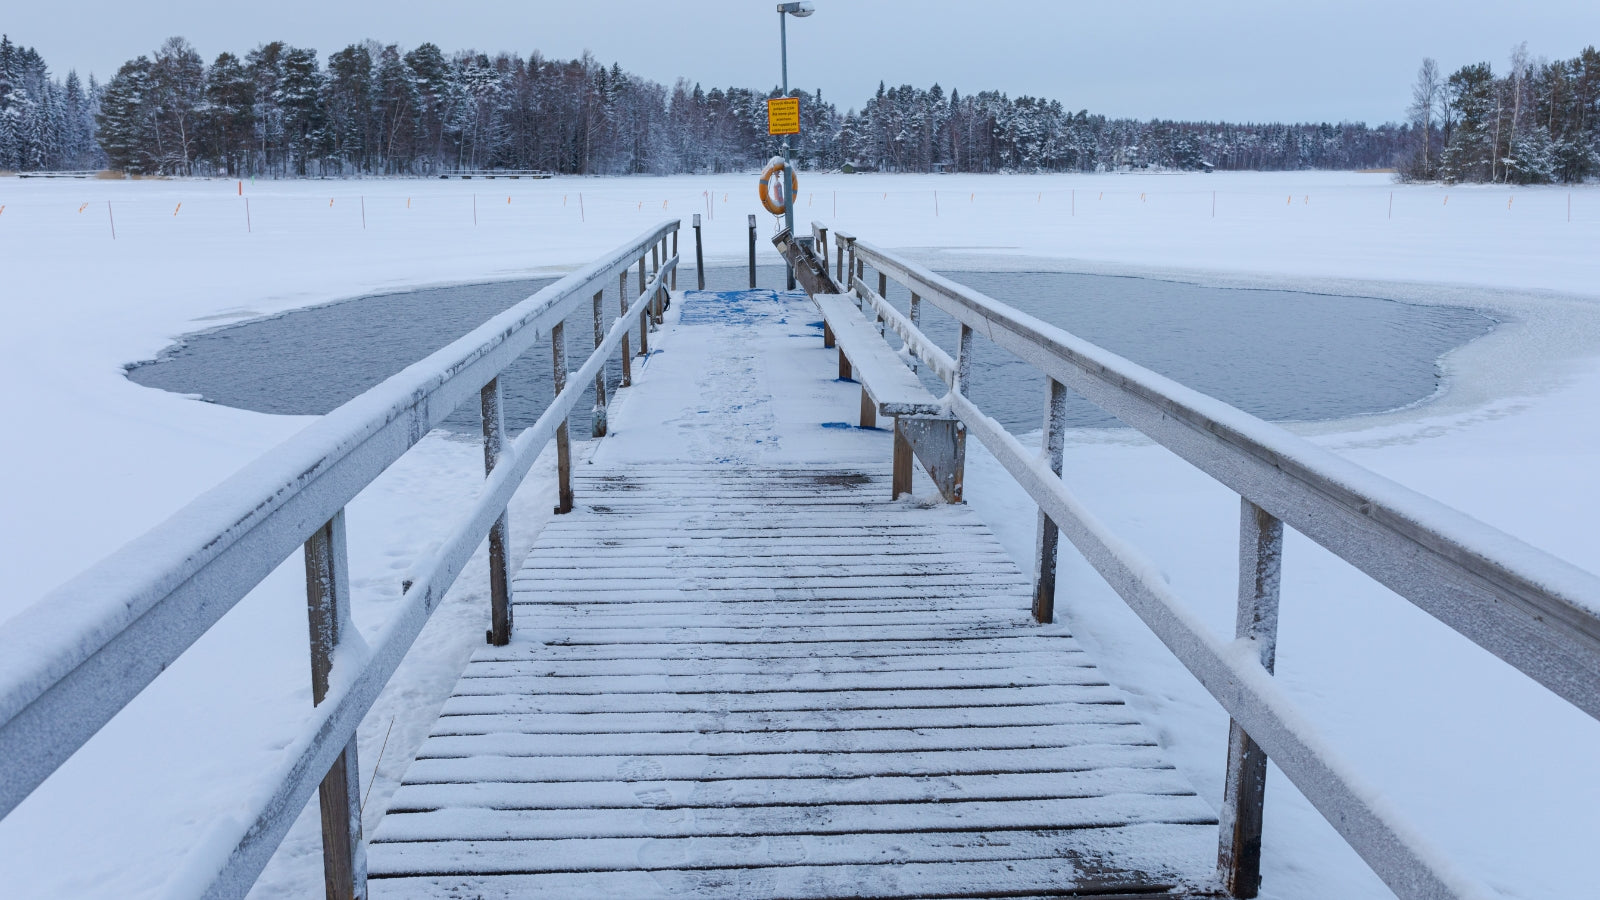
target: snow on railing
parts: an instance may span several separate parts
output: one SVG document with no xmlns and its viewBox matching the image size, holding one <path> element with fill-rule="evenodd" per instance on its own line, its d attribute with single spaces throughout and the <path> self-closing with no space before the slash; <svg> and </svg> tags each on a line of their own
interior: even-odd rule
<svg viewBox="0 0 1600 900">
<path fill-rule="evenodd" d="M 12 810 L 276 567 L 304 544 L 315 712 L 290 743 L 272 789 L 220 819 L 166 887 L 175 896 L 244 897 L 315 788 L 322 787 L 325 871 L 329 897 L 366 896 L 355 751 L 355 730 L 437 605 L 485 536 L 490 542 L 492 643 L 506 643 L 512 627 L 505 544 L 508 503 L 542 449 L 554 438 L 558 442 L 560 495 L 569 510 L 572 498 L 566 419 L 590 380 L 601 378 L 609 355 L 621 348 L 625 386 L 631 382 L 627 335 L 637 314 L 641 355 L 647 352 L 648 331 L 661 320 L 663 293 L 676 281 L 678 221 L 670 220 L 537 293 L 330 413 L 0 627 L 0 818 Z M 368 649 L 351 626 L 343 509 L 359 492 L 475 393 L 482 404 L 487 480 L 474 506 L 406 586 L 403 602 Z M 506 446 L 500 412 L 500 373 L 547 334 L 552 342 L 557 396 L 539 420 Z M 621 312 L 571 381 L 567 376 L 563 321 L 592 294 L 596 324 L 601 324 L 603 288 L 613 276 L 618 279 Z M 629 270 L 638 262 L 638 296 L 628 300 Z M 654 273 L 646 279 L 647 253 Z"/>
<path fill-rule="evenodd" d="M 1337 456 L 1327 450 L 910 262 L 835 230 L 835 280 L 904 340 L 906 348 L 949 385 L 952 410 L 1040 506 L 1034 616 L 1052 621 L 1057 534 L 1065 535 L 1232 717 L 1219 851 L 1219 874 L 1234 897 L 1255 897 L 1259 882 L 1261 816 L 1267 757 L 1271 758 L 1386 883 L 1404 898 L 1477 897 L 1485 893 L 1463 876 L 1326 745 L 1273 681 L 1283 526 L 1287 524 L 1587 713 L 1600 719 L 1600 578 L 1524 542 Z M 1116 537 L 1077 501 L 1061 480 L 1065 390 L 1070 388 L 1241 495 L 1240 585 L 1236 635 L 1230 642 L 1194 620 L 1145 556 Z M 1024 446 L 965 397 L 962 387 L 974 333 L 982 335 L 1045 374 L 1049 380 L 1044 451 Z M 960 351 L 954 360 L 919 330 L 921 303 L 930 302 L 960 322 Z M 911 291 L 909 317 L 883 298 L 890 277 Z M 869 264 L 878 274 L 876 292 L 865 283 Z"/>
</svg>

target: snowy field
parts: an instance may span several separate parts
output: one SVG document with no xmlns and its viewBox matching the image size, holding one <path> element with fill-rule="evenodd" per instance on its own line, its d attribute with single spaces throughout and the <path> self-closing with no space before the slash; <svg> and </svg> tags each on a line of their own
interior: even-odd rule
<svg viewBox="0 0 1600 900">
<path fill-rule="evenodd" d="M 743 259 L 746 215 L 758 211 L 754 175 L 676 178 L 248 183 L 228 181 L 42 181 L 0 177 L 0 372 L 5 382 L 0 531 L 0 620 L 11 616 L 304 426 L 308 420 L 232 410 L 133 385 L 121 372 L 187 332 L 364 293 L 562 272 L 615 247 L 666 216 L 706 215 L 707 264 Z M 1447 388 L 1432 404 L 1366 419 L 1295 427 L 1322 445 L 1593 571 L 1600 571 L 1593 512 L 1600 503 L 1600 189 L 1395 186 L 1383 175 L 1292 173 L 1086 176 L 803 176 L 799 212 L 941 268 L 1049 268 L 1463 304 L 1496 311 L 1508 324 L 1446 360 Z M 1585 896 L 1593 891 L 1592 842 L 1600 827 L 1599 725 L 1309 544 L 1290 537 L 1278 675 L 1337 748 L 1461 866 L 1503 897 Z M 155 897 L 213 822 L 254 791 L 310 705 L 302 574 L 296 555 L 0 825 L 0 895 L 22 897 Z M 1237 499 L 1165 452 L 1125 432 L 1071 434 L 1065 476 L 1090 507 L 1161 564 L 1176 591 L 1219 631 L 1231 631 Z M 1086 566 L 1067 561 L 1059 607 L 1109 675 L 1129 694 L 1203 796 L 1218 802 L 1227 722 L 1220 710 Z M 471 499 L 482 461 L 475 443 L 432 435 L 361 496 L 348 515 L 357 624 L 371 635 L 399 594 L 401 577 Z M 487 595 L 483 561 L 474 561 L 362 728 L 360 748 L 369 832 L 484 626 Z M 1285 781 L 1275 775 L 1268 787 L 1264 896 L 1354 898 L 1388 893 Z M 1033 507 L 983 452 L 970 459 L 966 495 L 1026 567 L 1033 543 Z M 309 897 L 321 889 L 315 815 L 303 816 L 253 896 Z M 514 544 L 527 548 L 551 505 L 550 465 L 539 465 L 512 510 Z"/>
</svg>

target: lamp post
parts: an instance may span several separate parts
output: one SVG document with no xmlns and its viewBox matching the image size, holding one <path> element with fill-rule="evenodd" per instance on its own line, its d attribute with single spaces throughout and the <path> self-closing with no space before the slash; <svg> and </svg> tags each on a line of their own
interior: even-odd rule
<svg viewBox="0 0 1600 900">
<path fill-rule="evenodd" d="M 814 4 L 805 0 L 778 3 L 776 7 L 780 20 L 780 35 L 782 62 L 782 90 L 784 98 L 788 98 L 786 17 L 792 15 L 800 19 L 814 13 Z M 792 241 L 795 234 L 794 214 L 796 180 L 793 173 L 789 136 L 785 134 L 782 149 L 782 155 L 785 161 L 784 171 L 785 225 Z M 795 289 L 795 277 L 792 265 L 786 263 L 787 277 L 787 290 Z"/>
</svg>

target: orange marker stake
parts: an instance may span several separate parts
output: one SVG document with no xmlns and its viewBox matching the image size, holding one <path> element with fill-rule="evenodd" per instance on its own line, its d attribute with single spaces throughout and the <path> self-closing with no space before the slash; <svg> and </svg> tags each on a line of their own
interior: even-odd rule
<svg viewBox="0 0 1600 900">
<path fill-rule="evenodd" d="M 1099 197 L 1098 198 L 1099 200 L 1103 200 L 1103 195 L 1104 197 L 1103 191 L 1099 193 Z"/>
<path fill-rule="evenodd" d="M 411 209 L 411 198 L 407 197 L 407 209 Z"/>
<path fill-rule="evenodd" d="M 179 202 L 175 208 L 173 216 L 176 216 L 181 209 L 181 202 Z"/>
<path fill-rule="evenodd" d="M 0 205 L 0 215 L 3 215 L 5 209 L 5 205 L 1 204 Z"/>
<path fill-rule="evenodd" d="M 334 199 L 330 197 L 330 205 L 329 203 L 330 208 L 332 208 L 334 204 Z"/>
<path fill-rule="evenodd" d="M 1511 209 L 1514 200 L 1514 196 L 1512 197 L 1508 197 L 1508 201 L 1507 206 L 1508 210 Z"/>
<path fill-rule="evenodd" d="M 86 202 L 81 205 L 78 212 L 83 213 L 89 204 Z"/>
<path fill-rule="evenodd" d="M 242 196 L 242 179 L 238 183 L 238 192 L 239 196 Z"/>
</svg>

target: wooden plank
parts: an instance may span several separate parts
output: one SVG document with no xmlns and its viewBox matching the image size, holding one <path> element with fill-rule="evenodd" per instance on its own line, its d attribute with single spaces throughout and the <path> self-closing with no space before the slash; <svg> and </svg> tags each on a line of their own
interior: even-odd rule
<svg viewBox="0 0 1600 900">
<path fill-rule="evenodd" d="M 684 754 L 737 754 L 751 758 L 771 754 L 867 753 L 900 754 L 922 751 L 1037 749 L 1068 749 L 1087 746 L 1113 747 L 1133 758 L 1142 758 L 1140 749 L 1156 746 L 1141 725 L 1124 723 L 1068 724 L 1057 725 L 941 727 L 875 730 L 865 729 L 848 732 L 795 730 L 751 735 L 735 732 L 642 732 L 607 735 L 599 753 L 644 756 L 657 761 Z M 553 756 L 597 753 L 593 735 L 489 733 L 465 735 L 436 735 L 429 738 L 417 759 L 508 757 L 543 758 Z"/>
<path fill-rule="evenodd" d="M 782 778 L 795 775 L 826 773 L 829 777 L 856 778 L 897 775 L 911 770 L 923 777 L 1029 772 L 1035 773 L 1081 771 L 1116 766 L 1170 769 L 1160 748 L 1147 746 L 1133 751 L 1121 746 L 1087 745 L 1078 747 L 941 750 L 888 753 L 840 752 L 750 754 L 745 753 L 653 755 L 645 767 L 635 755 L 596 755 L 546 756 L 531 760 L 508 756 L 419 760 L 407 774 L 407 784 L 462 784 L 478 781 L 502 783 L 527 782 L 581 782 L 610 781 L 647 768 L 651 779 L 669 780 Z"/>
<path fill-rule="evenodd" d="M 752 865 L 845 865 L 929 863 L 1085 856 L 1098 845 L 1114 841 L 1116 836 L 1090 830 L 1012 831 L 989 841 L 975 841 L 969 832 L 912 832 L 896 835 L 893 842 L 864 843 L 847 835 L 797 835 L 780 842 L 755 842 L 743 837 L 557 839 L 542 841 L 442 841 L 378 845 L 374 855 L 388 877 L 464 872 L 514 874 L 585 871 L 595 866 L 622 871 L 673 866 L 698 869 L 732 869 Z M 1182 830 L 1171 826 L 1152 826 L 1166 836 L 1183 841 Z"/>
<path fill-rule="evenodd" d="M 498 840 L 530 840 L 572 837 L 723 836 L 758 834 L 894 834 L 911 830 L 984 832 L 1120 826 L 1152 823 L 1214 825 L 1215 818 L 1196 814 L 1197 803 L 1190 796 L 1128 796 L 1014 800 L 863 804 L 832 807 L 768 807 L 760 809 L 709 808 L 687 816 L 683 811 L 638 805 L 627 809 L 502 810 L 486 808 L 434 810 L 423 812 L 391 812 L 373 842 L 463 839 Z M 1207 845 L 1214 839 L 1214 832 L 1205 835 Z"/>
</svg>

